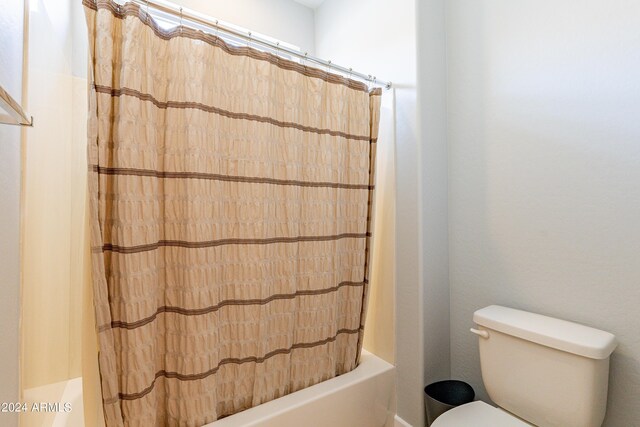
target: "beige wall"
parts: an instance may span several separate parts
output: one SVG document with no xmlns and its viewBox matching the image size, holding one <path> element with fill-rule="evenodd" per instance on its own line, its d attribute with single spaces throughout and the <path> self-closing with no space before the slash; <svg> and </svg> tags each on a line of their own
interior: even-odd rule
<svg viewBox="0 0 640 427">
<path fill-rule="evenodd" d="M 81 114 L 79 120 L 73 120 L 74 94 L 83 102 L 84 82 L 72 76 L 71 67 L 72 49 L 71 0 L 45 1 L 34 0 L 30 11 L 29 88 L 29 106 L 38 123 L 29 133 L 25 145 L 23 219 L 23 319 L 22 327 L 23 351 L 23 388 L 27 389 L 66 380 L 81 375 L 80 347 L 82 282 L 78 280 L 78 272 L 82 270 L 82 258 L 78 256 L 84 243 L 78 234 L 82 232 L 81 222 L 84 212 L 84 175 L 77 173 L 77 157 L 83 159 L 83 136 L 84 121 Z"/>
<path fill-rule="evenodd" d="M 448 2 L 447 29 L 448 36 L 450 191 L 452 375 L 469 381 L 484 399 L 477 348 L 477 338 L 468 332 L 474 310 L 490 304 L 502 304 L 576 321 L 612 332 L 620 342 L 612 357 L 606 427 L 636 426 L 640 421 L 640 338 L 637 328 L 640 323 L 640 128 L 640 3 L 626 0 L 597 1 L 455 0 Z"/>
<path fill-rule="evenodd" d="M 0 334 L 2 341 L 0 356 L 0 402 L 16 402 L 19 398 L 19 318 L 20 272 L 20 242 L 19 244 L 21 131 L 18 127 L 0 124 Z M 23 40 L 24 1 L 20 0 L 10 0 L 3 3 L 0 9 L 0 83 L 18 102 L 22 102 Z M 0 426 L 16 426 L 18 420 L 17 415 L 9 413 L 0 413 Z"/>
<path fill-rule="evenodd" d="M 396 194 L 395 169 L 395 97 L 393 91 L 384 91 L 381 100 L 380 119 L 376 158 L 375 197 L 373 213 L 374 224 L 371 253 L 371 264 L 369 292 L 363 346 L 367 350 L 390 363 L 395 365 L 395 278 L 396 274 L 395 249 Z"/>
</svg>

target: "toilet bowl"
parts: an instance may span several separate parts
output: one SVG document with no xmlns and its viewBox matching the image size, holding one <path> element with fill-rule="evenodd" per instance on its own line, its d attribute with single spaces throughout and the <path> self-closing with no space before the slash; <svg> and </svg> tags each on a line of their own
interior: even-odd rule
<svg viewBox="0 0 640 427">
<path fill-rule="evenodd" d="M 432 427 L 601 427 L 605 414 L 607 397 L 610 356 L 617 344 L 614 336 L 607 332 L 575 323 L 501 306 L 494 305 L 475 311 L 473 319 L 479 328 L 470 330 L 478 336 L 481 373 L 486 392 L 497 407 L 478 401 L 459 406 L 444 413 L 432 423 Z"/>
<path fill-rule="evenodd" d="M 501 409 L 492 406 L 482 401 L 475 401 L 470 403 L 456 407 L 446 412 L 437 418 L 431 425 L 431 427 L 460 427 L 464 426 L 483 427 L 531 427 L 532 425 L 525 422 Z"/>
</svg>

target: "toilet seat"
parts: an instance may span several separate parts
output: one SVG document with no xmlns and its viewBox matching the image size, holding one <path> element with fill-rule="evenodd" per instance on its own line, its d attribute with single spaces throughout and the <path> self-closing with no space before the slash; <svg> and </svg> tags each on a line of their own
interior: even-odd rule
<svg viewBox="0 0 640 427">
<path fill-rule="evenodd" d="M 475 401 L 452 409 L 439 416 L 431 425 L 431 427 L 531 427 L 531 425 L 510 414 L 505 411 L 487 404 L 481 401 Z"/>
</svg>

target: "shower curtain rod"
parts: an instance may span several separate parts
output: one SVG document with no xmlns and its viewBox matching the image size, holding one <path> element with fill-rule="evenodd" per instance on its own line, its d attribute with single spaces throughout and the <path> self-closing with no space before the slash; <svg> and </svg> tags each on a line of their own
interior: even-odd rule
<svg viewBox="0 0 640 427">
<path fill-rule="evenodd" d="M 150 0 L 129 0 L 129 1 L 147 9 L 152 8 L 179 18 L 182 24 L 185 20 L 194 22 L 241 39 L 253 44 L 258 44 L 275 50 L 278 52 L 282 51 L 301 59 L 306 62 L 311 62 L 330 69 L 336 70 L 350 78 L 355 77 L 366 82 L 370 85 L 383 87 L 389 90 L 392 86 L 391 82 L 379 80 L 374 76 L 354 71 L 350 68 L 344 67 L 339 65 L 333 64 L 331 60 L 324 60 L 290 48 L 283 46 L 278 42 L 275 43 L 253 35 L 250 31 L 246 33 L 220 23 L 219 21 L 209 17 L 199 16 L 194 12 L 169 2 Z"/>
</svg>

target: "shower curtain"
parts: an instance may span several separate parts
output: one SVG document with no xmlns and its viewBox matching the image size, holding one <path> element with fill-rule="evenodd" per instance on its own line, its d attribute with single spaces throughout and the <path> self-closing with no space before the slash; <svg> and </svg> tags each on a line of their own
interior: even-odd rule
<svg viewBox="0 0 640 427">
<path fill-rule="evenodd" d="M 249 48 L 229 45 L 215 36 L 182 26 L 164 31 L 136 4 L 119 5 L 110 0 L 84 0 L 92 56 L 88 132 L 89 179 L 93 280 L 104 412 L 107 425 L 201 425 L 349 371 L 357 365 L 362 339 L 366 302 L 376 139 L 381 90 L 368 91 L 367 85 Z"/>
</svg>

